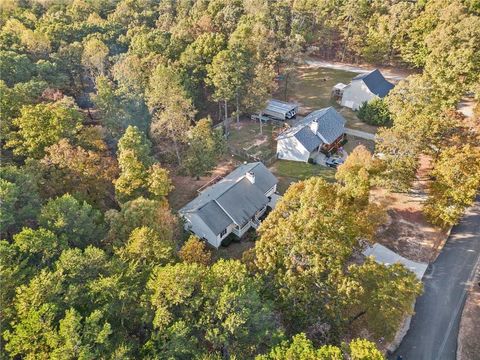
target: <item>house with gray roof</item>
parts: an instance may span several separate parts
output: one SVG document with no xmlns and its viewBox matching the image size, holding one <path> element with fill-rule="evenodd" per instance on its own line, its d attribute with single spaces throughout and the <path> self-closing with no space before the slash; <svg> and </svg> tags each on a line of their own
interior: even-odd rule
<svg viewBox="0 0 480 360">
<path fill-rule="evenodd" d="M 375 98 L 384 98 L 394 86 L 393 84 L 387 81 L 378 69 L 376 69 L 370 72 L 358 75 L 352 79 L 349 85 L 345 86 L 342 91 L 340 104 L 343 106 L 356 110 L 365 102 L 367 102 Z"/>
<path fill-rule="evenodd" d="M 268 207 L 273 208 L 279 196 L 275 193 L 278 181 L 274 175 L 260 162 L 242 164 L 221 180 L 201 191 L 196 198 L 179 210 L 179 214 L 185 221 L 185 230 L 193 233 L 217 248 L 221 245 L 223 240 L 231 234 L 241 237 L 252 227 L 256 229 L 260 223 L 260 219 Z"/>
<path fill-rule="evenodd" d="M 309 158 L 313 158 L 315 154 L 321 151 L 326 152 L 330 152 L 339 146 L 345 135 L 345 119 L 333 107 L 329 107 L 314 111 L 301 120 L 294 126 L 281 133 L 277 138 L 277 157 L 280 159 L 307 162 Z"/>
</svg>

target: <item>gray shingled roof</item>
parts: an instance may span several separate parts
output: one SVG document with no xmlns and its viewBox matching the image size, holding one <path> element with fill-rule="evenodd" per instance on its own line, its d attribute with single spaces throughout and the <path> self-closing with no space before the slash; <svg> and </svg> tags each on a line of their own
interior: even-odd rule
<svg viewBox="0 0 480 360">
<path fill-rule="evenodd" d="M 345 119 L 333 107 L 329 107 L 314 111 L 298 122 L 295 126 L 278 136 L 277 140 L 292 136 L 295 136 L 300 143 L 309 151 L 312 151 L 317 146 L 323 143 L 330 144 L 336 140 L 340 136 L 344 133 Z M 318 129 L 317 134 L 313 134 L 313 132 L 310 128 L 310 124 L 314 121 L 318 122 Z"/>
<path fill-rule="evenodd" d="M 202 207 L 197 211 L 198 215 L 211 230 L 215 234 L 217 235 L 229 225 L 232 223 L 232 219 L 225 213 L 215 201 L 210 201 Z"/>
<path fill-rule="evenodd" d="M 385 97 L 394 86 L 393 84 L 387 81 L 378 69 L 376 69 L 368 73 L 358 75 L 351 80 L 362 80 L 372 93 L 380 97 L 381 98 Z"/>
<path fill-rule="evenodd" d="M 268 203 L 269 200 L 264 196 L 265 192 L 274 186 L 278 181 L 262 162 L 255 162 L 241 165 L 217 183 L 209 187 L 200 193 L 196 198 L 179 210 L 180 215 L 189 212 L 195 212 L 215 234 L 218 234 L 233 222 L 239 225 L 243 225 L 246 221 L 245 219 L 251 218 L 255 213 Z M 253 185 L 245 176 L 247 172 L 252 172 L 255 176 L 255 182 Z"/>
<path fill-rule="evenodd" d="M 247 179 L 244 178 L 238 182 L 231 188 L 215 200 L 220 206 L 229 216 L 236 225 L 244 225 L 254 216 L 256 212 L 263 208 L 269 201 L 263 192 L 256 186 Z"/>
<path fill-rule="evenodd" d="M 322 143 L 322 141 L 319 136 L 313 133 L 309 126 L 307 125 L 294 134 L 295 138 L 310 152 L 312 151 Z"/>
</svg>

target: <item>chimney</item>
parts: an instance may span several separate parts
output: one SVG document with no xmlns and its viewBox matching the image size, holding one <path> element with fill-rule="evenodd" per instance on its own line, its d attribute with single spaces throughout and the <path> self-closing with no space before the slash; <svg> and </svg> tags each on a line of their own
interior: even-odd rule
<svg viewBox="0 0 480 360">
<path fill-rule="evenodd" d="M 318 122 L 316 119 L 314 120 L 310 123 L 310 127 L 311 131 L 315 134 L 317 134 L 318 130 Z"/>
<path fill-rule="evenodd" d="M 250 171 L 246 173 L 246 178 L 253 184 L 255 184 L 255 174 L 252 172 Z"/>
</svg>

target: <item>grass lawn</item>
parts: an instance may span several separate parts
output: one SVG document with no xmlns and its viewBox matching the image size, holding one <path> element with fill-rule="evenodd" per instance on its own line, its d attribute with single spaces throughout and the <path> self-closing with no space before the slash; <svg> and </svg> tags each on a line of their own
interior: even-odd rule
<svg viewBox="0 0 480 360">
<path fill-rule="evenodd" d="M 279 193 L 283 194 L 292 182 L 303 180 L 315 176 L 320 176 L 331 182 L 335 181 L 335 169 L 330 168 L 319 165 L 293 161 L 279 160 L 274 163 L 270 169 L 279 180 L 278 189 Z"/>
<path fill-rule="evenodd" d="M 340 82 L 347 84 L 358 74 L 341 70 L 306 66 L 302 66 L 298 70 L 296 77 L 290 80 L 287 91 L 287 99 L 291 101 L 296 101 L 301 105 L 300 110 L 301 114 L 306 114 L 314 110 L 330 106 L 334 106 L 344 117 L 347 121 L 347 127 L 371 133 L 376 133 L 376 127 L 364 123 L 358 119 L 354 111 L 347 108 L 342 107 L 331 98 L 331 91 L 334 85 Z M 280 83 L 279 89 L 275 96 L 281 100 L 285 100 L 285 92 L 284 83 Z"/>
<path fill-rule="evenodd" d="M 246 151 L 249 155 L 262 160 L 269 158 L 275 155 L 276 151 L 276 141 L 275 139 L 279 131 L 283 126 L 282 124 L 270 123 L 264 124 L 262 128 L 262 134 L 260 134 L 260 124 L 251 120 L 242 120 L 239 124 L 233 123 L 230 127 L 230 134 L 228 138 L 228 144 L 237 149 L 242 151 Z"/>
</svg>

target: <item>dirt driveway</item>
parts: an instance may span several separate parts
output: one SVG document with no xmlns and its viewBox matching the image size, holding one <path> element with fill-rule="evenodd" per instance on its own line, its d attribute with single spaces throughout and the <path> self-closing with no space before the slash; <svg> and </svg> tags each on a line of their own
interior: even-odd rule
<svg viewBox="0 0 480 360">
<path fill-rule="evenodd" d="M 426 156 L 420 159 L 420 167 L 412 189 L 409 193 L 393 193 L 389 192 L 384 189 L 377 188 L 373 190 L 371 196 L 373 201 L 382 205 L 386 208 L 388 216 L 388 220 L 386 224 L 379 229 L 377 241 L 383 245 L 403 256 L 411 260 L 423 262 L 432 262 L 437 256 L 447 238 L 447 232 L 430 224 L 425 217 L 422 211 L 423 204 L 426 199 L 426 189 L 428 185 L 428 173 L 430 169 L 430 161 Z"/>
<path fill-rule="evenodd" d="M 305 61 L 307 65 L 314 67 L 330 68 L 331 69 L 347 71 L 355 73 L 364 73 L 369 72 L 375 69 L 372 65 L 366 64 L 350 64 L 338 62 L 327 61 L 313 58 L 310 58 Z M 413 73 L 411 70 L 385 66 L 377 67 L 382 73 L 386 79 L 396 83 L 405 78 L 409 75 Z"/>
</svg>

